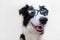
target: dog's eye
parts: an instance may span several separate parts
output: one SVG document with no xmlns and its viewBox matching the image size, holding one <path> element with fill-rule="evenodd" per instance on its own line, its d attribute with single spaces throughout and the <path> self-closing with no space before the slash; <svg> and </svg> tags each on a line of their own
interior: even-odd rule
<svg viewBox="0 0 60 40">
<path fill-rule="evenodd" d="M 30 16 L 34 16 L 35 12 L 34 10 L 29 10 L 28 12 Z"/>
</svg>

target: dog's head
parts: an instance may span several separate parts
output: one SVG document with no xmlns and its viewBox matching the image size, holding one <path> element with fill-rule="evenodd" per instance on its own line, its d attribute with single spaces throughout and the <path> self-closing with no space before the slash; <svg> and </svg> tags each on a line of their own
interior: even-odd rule
<svg viewBox="0 0 60 40">
<path fill-rule="evenodd" d="M 24 20 L 23 21 L 23 25 L 26 27 L 28 25 L 29 21 L 33 27 L 38 31 L 41 32 L 42 31 L 44 26 L 47 22 L 48 20 L 46 16 L 48 15 L 48 10 L 43 6 L 39 6 L 40 9 L 38 10 L 35 9 L 31 6 L 26 5 L 26 6 L 19 10 L 19 14 L 22 14 Z"/>
</svg>

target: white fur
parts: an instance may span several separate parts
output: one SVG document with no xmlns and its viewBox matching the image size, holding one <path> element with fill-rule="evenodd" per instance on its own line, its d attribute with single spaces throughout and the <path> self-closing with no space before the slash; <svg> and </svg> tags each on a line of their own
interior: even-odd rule
<svg viewBox="0 0 60 40">
<path fill-rule="evenodd" d="M 23 29 L 24 29 L 23 32 L 25 36 L 26 40 L 39 40 L 40 38 L 40 32 L 36 31 L 32 26 L 30 23 L 29 23 L 26 29 L 24 26 Z"/>
<path fill-rule="evenodd" d="M 42 33 L 37 31 L 35 31 L 37 30 L 33 28 L 31 24 L 32 21 L 33 23 L 37 24 L 39 23 L 40 25 L 39 21 L 38 20 L 39 18 L 36 19 L 32 18 L 28 25 L 26 26 L 28 27 L 23 27 L 23 32 L 25 36 L 26 40 L 39 40 L 41 35 L 40 33 Z M 36 16 L 36 17 L 40 17 L 38 16 L 40 15 Z M 36 21 L 33 21 L 34 20 Z M 38 23 L 37 23 L 37 22 L 38 22 Z"/>
</svg>

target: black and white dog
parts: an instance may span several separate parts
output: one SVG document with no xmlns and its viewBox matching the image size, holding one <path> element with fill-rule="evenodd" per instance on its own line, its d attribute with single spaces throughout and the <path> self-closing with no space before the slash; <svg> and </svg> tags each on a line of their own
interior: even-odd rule
<svg viewBox="0 0 60 40">
<path fill-rule="evenodd" d="M 23 32 L 20 36 L 20 40 L 39 40 L 41 34 L 42 35 L 44 32 L 44 27 L 48 20 L 46 16 L 48 15 L 48 10 L 43 6 L 39 6 L 39 10 L 33 8 L 32 6 L 26 5 L 26 6 L 20 9 L 19 11 L 19 15 L 22 14 L 23 20 Z"/>
</svg>

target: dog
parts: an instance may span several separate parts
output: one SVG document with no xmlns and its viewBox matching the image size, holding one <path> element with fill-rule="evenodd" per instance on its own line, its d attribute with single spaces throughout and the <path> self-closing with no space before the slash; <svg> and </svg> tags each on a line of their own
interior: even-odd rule
<svg viewBox="0 0 60 40">
<path fill-rule="evenodd" d="M 46 16 L 48 15 L 48 11 L 46 7 L 45 9 L 45 6 L 39 6 L 39 11 L 38 9 L 34 9 L 33 6 L 25 5 L 27 6 L 22 7 L 24 8 L 19 9 L 19 15 L 22 15 L 23 19 L 23 32 L 20 36 L 20 40 L 39 40 L 40 36 L 44 33 L 44 27 L 46 24 L 48 20 L 48 18 Z"/>
</svg>

